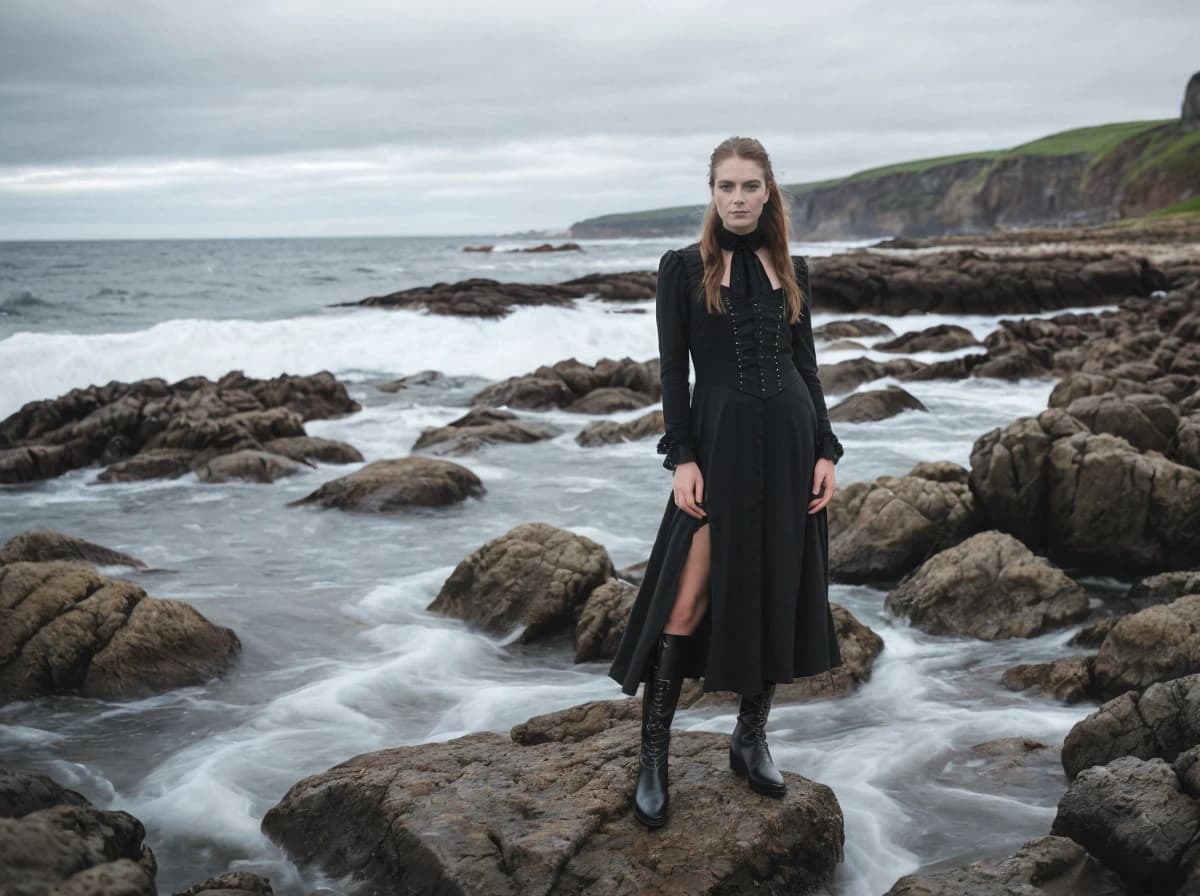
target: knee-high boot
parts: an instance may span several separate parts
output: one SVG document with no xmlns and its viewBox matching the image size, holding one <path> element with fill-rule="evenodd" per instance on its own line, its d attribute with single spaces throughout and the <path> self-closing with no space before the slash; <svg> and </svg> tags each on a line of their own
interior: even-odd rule
<svg viewBox="0 0 1200 896">
<path fill-rule="evenodd" d="M 737 774 L 746 778 L 751 788 L 757 792 L 768 795 L 780 796 L 786 793 L 786 784 L 781 773 L 775 767 L 767 744 L 765 729 L 775 690 L 775 682 L 763 681 L 763 691 L 756 695 L 741 697 L 738 718 L 730 743 L 730 767 Z"/>
<path fill-rule="evenodd" d="M 639 772 L 634 802 L 635 816 L 645 825 L 656 828 L 666 823 L 669 802 L 668 779 L 668 759 L 671 725 L 681 690 L 685 656 L 690 636 L 664 633 L 659 635 L 648 681 L 644 685 L 642 703 L 642 718 Z"/>
</svg>

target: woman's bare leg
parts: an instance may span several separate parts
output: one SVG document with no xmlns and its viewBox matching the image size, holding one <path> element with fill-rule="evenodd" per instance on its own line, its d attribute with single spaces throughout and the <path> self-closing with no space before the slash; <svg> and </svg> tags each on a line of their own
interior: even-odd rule
<svg viewBox="0 0 1200 896">
<path fill-rule="evenodd" d="M 710 524 L 705 524 L 695 532 L 680 580 L 674 605 L 663 632 L 669 634 L 689 635 L 697 628 L 707 609 L 710 562 Z"/>
</svg>

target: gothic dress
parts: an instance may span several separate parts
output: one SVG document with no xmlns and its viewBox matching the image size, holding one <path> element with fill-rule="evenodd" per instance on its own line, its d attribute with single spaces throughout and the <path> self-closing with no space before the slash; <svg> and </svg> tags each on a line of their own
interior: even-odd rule
<svg viewBox="0 0 1200 896">
<path fill-rule="evenodd" d="M 760 692 L 764 679 L 779 682 L 824 672 L 842 663 L 828 600 L 828 510 L 808 514 L 816 458 L 840 459 L 843 450 L 830 425 L 818 373 L 811 324 L 811 284 L 805 259 L 792 257 L 804 300 L 801 318 L 789 324 L 783 287 L 774 289 L 754 249 L 762 243 L 760 231 L 735 235 L 717 222 L 718 241 L 732 250 L 730 287 L 721 286 L 722 313 L 708 313 L 701 294 L 703 270 L 698 243 L 665 252 L 659 264 L 656 303 L 666 433 L 657 446 L 667 470 L 694 459 L 703 475 L 705 519 L 696 519 L 676 506 L 670 490 L 656 539 L 609 674 L 631 697 L 647 678 L 657 638 L 668 621 L 693 535 L 704 525 L 710 525 L 711 560 L 706 613 L 690 639 L 687 677 L 702 679 L 702 691 Z M 689 402 L 688 353 L 696 370 Z"/>
</svg>

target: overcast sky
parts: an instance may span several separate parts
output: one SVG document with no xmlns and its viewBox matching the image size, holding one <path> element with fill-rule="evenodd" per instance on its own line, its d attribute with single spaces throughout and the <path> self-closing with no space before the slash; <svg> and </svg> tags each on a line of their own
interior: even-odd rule
<svg viewBox="0 0 1200 896">
<path fill-rule="evenodd" d="M 1186 80 L 1199 66 L 1200 4 L 1192 0 L 1037 0 L 926 0 L 912 5 L 889 2 L 772 3 L 470 2 L 405 3 L 358 0 L 142 0 L 3 0 L 0 10 L 0 239 L 501 233 L 530 228 L 562 228 L 579 219 L 606 213 L 707 201 L 707 158 L 721 138 L 740 133 L 763 141 L 784 184 L 820 179 L 906 159 L 1011 146 L 1055 131 L 1109 122 L 1177 117 Z"/>
</svg>

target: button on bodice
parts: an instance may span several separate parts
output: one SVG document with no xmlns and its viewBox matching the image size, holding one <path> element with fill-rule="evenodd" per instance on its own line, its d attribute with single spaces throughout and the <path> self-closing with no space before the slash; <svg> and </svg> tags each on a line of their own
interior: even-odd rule
<svg viewBox="0 0 1200 896">
<path fill-rule="evenodd" d="M 783 373 L 788 367 L 780 362 L 790 361 L 791 341 L 784 336 L 785 294 L 781 288 L 747 297 L 738 296 L 726 287 L 721 287 L 721 302 L 732 335 L 738 387 L 741 391 L 767 398 L 784 389 Z"/>
</svg>

